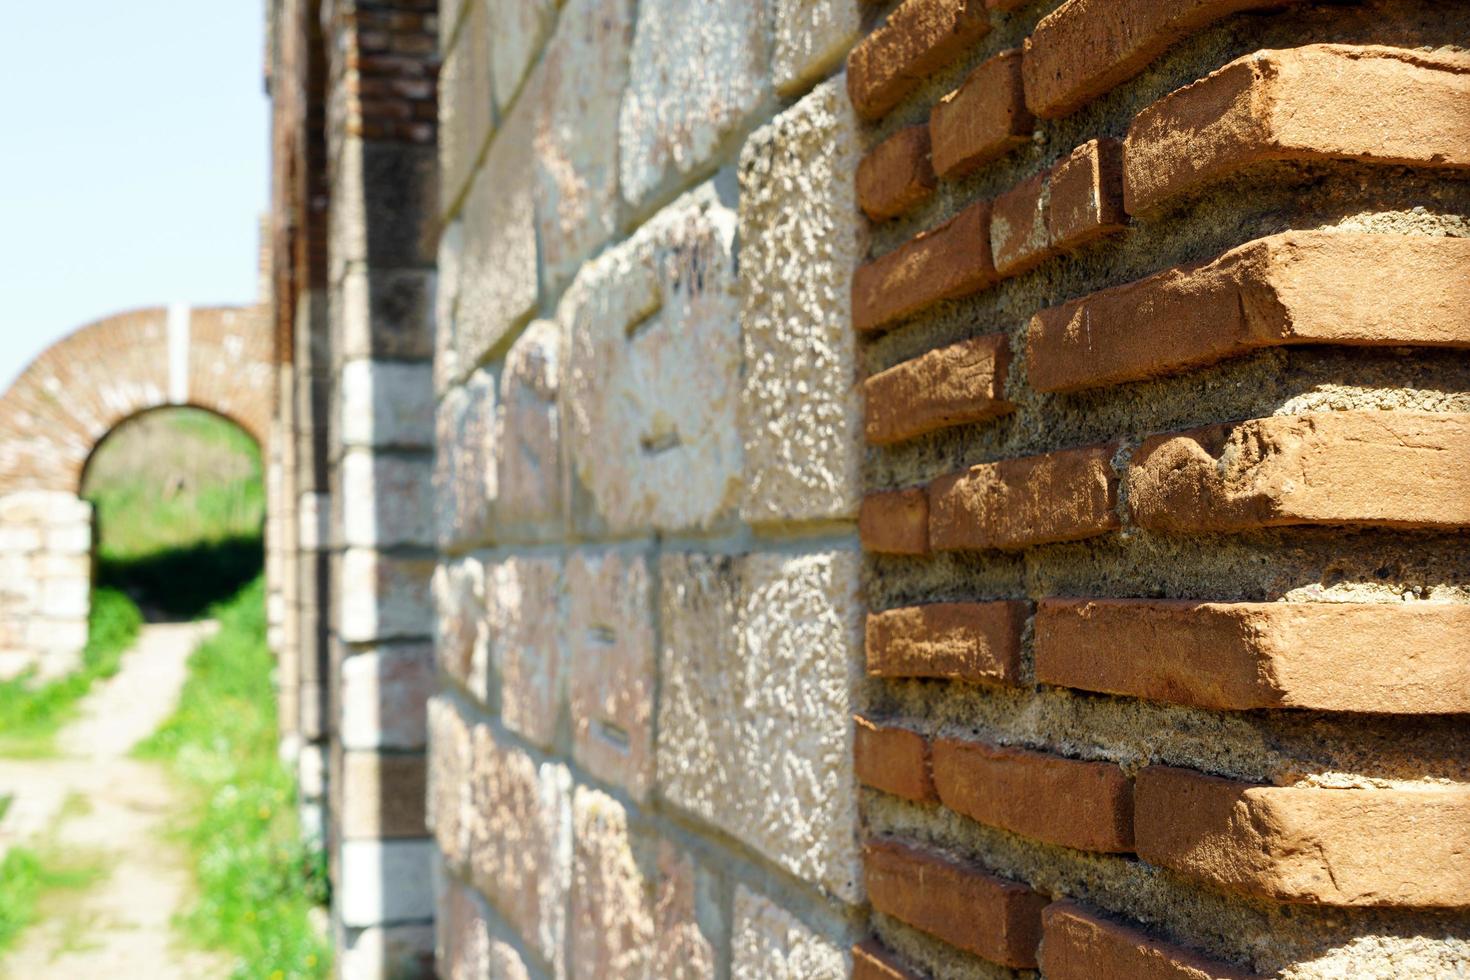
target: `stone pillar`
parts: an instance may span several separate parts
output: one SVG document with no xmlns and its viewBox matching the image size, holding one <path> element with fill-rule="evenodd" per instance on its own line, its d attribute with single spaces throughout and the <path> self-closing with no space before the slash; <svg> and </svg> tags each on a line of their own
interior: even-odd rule
<svg viewBox="0 0 1470 980">
<path fill-rule="evenodd" d="M 91 506 L 68 491 L 16 491 L 0 498 L 0 679 L 12 677 L 34 667 L 39 679 L 59 678 L 80 666 L 82 653 L 88 641 L 93 533 Z"/>
</svg>

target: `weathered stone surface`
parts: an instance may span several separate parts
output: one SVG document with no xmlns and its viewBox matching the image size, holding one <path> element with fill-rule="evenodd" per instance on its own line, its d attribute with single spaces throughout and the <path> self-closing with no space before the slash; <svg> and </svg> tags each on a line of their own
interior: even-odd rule
<svg viewBox="0 0 1470 980">
<path fill-rule="evenodd" d="M 427 637 L 432 634 L 434 618 L 430 584 L 435 565 L 431 559 L 407 558 L 391 556 L 367 548 L 348 548 L 340 559 L 339 633 L 344 642 L 359 643 L 385 639 Z"/>
<path fill-rule="evenodd" d="M 764 896 L 741 885 L 736 890 L 732 944 L 731 980 L 847 980 L 849 959 L 846 951 Z"/>
<path fill-rule="evenodd" d="M 478 155 L 493 127 L 490 39 L 487 9 L 483 0 L 474 0 L 465 7 L 464 20 L 455 44 L 445 52 L 439 76 L 439 158 L 445 207 L 450 207 L 457 201 L 469 178 Z"/>
<path fill-rule="evenodd" d="M 490 566 L 486 583 L 492 656 L 500 683 L 502 719 L 507 728 L 544 747 L 550 747 L 555 736 L 564 687 L 565 653 L 560 629 L 559 600 L 562 589 L 561 562 L 557 558 L 514 557 Z"/>
<path fill-rule="evenodd" d="M 680 980 L 713 980 L 717 975 L 717 948 L 722 945 L 723 922 L 715 921 L 717 935 L 713 937 L 707 934 L 698 914 L 702 898 L 704 906 L 714 906 L 711 883 L 689 857 L 668 841 L 662 841 L 658 851 L 658 878 L 654 906 L 655 942 L 649 979 L 676 978 Z"/>
<path fill-rule="evenodd" d="M 433 445 L 435 408 L 432 370 L 427 364 L 363 360 L 355 360 L 343 365 L 339 378 L 341 405 L 341 435 L 344 445 L 383 448 L 427 448 Z"/>
<path fill-rule="evenodd" d="M 741 438 L 736 424 L 741 358 L 733 247 L 737 219 L 707 183 L 663 210 L 629 239 L 585 266 L 563 301 L 560 318 L 567 328 L 569 348 L 562 397 L 570 455 L 595 517 L 616 533 L 650 529 L 673 531 L 709 527 L 728 519 L 738 499 L 741 481 Z"/>
<path fill-rule="evenodd" d="M 573 755 L 577 762 L 602 779 L 624 786 L 638 800 L 646 797 L 654 782 L 653 714 L 655 683 L 655 652 L 648 564 L 641 554 L 606 553 L 598 556 L 580 552 L 569 559 L 566 572 L 567 640 L 570 656 L 570 703 L 573 728 Z"/>
<path fill-rule="evenodd" d="M 443 875 L 440 880 L 435 921 L 437 975 L 447 980 L 488 980 L 491 974 L 490 957 L 491 938 L 485 913 L 474 891 Z"/>
<path fill-rule="evenodd" d="M 559 292 L 585 258 L 616 233 L 618 222 L 618 116 L 628 78 L 633 16 L 631 0 L 568 0 L 546 51 L 542 106 L 535 131 L 537 215 L 542 257 L 544 286 L 549 293 Z"/>
<path fill-rule="evenodd" d="M 413 644 L 381 648 L 346 658 L 341 667 L 341 741 L 345 749 L 403 749 L 422 748 L 426 742 L 426 703 L 435 686 L 433 652 L 427 645 Z"/>
<path fill-rule="evenodd" d="M 470 869 L 476 886 L 556 972 L 561 975 L 566 925 L 566 910 L 572 863 L 572 776 L 564 766 L 549 762 L 538 765 L 524 750 L 501 742 L 487 725 L 474 726 L 473 814 L 470 841 Z"/>
<path fill-rule="evenodd" d="M 651 898 L 652 888 L 639 863 L 634 847 L 648 851 L 647 841 L 635 841 L 625 809 L 610 796 L 586 787 L 577 787 L 574 806 L 575 850 L 572 896 L 572 975 L 575 980 L 601 980 L 608 977 L 642 978 L 647 976 L 656 932 Z"/>
<path fill-rule="evenodd" d="M 429 736 L 425 821 L 436 841 L 438 850 L 448 868 L 457 873 L 464 872 L 470 859 L 474 808 L 473 785 L 471 779 L 474 762 L 474 747 L 470 727 L 452 702 L 441 696 L 430 701 L 427 708 Z"/>
<path fill-rule="evenodd" d="M 462 364 L 455 336 L 461 283 L 464 240 L 464 222 L 457 218 L 443 229 L 437 249 L 437 268 L 434 307 L 434 336 L 433 381 L 435 394 L 442 394 L 469 369 L 469 365 Z"/>
<path fill-rule="evenodd" d="M 396 840 L 386 841 L 361 840 L 342 842 L 336 883 L 337 908 L 344 924 L 349 927 L 364 927 L 384 923 L 432 919 L 434 905 L 431 863 L 435 860 L 435 843 L 430 840 Z"/>
<path fill-rule="evenodd" d="M 1450 529 L 1470 524 L 1470 414 L 1367 410 L 1273 417 L 1154 437 L 1138 448 L 1129 470 L 1129 506 L 1137 525 L 1168 532 L 1237 531 L 1263 527 L 1308 524 L 1359 524 Z"/>
<path fill-rule="evenodd" d="M 484 164 L 472 184 L 462 212 L 463 241 L 454 336 L 457 363 L 462 371 L 474 367 L 532 314 L 538 295 L 538 276 L 534 182 L 534 120 L 539 107 L 539 73 L 534 75 L 492 142 Z"/>
<path fill-rule="evenodd" d="M 855 837 L 856 815 L 851 716 L 861 648 L 857 553 L 843 551 L 800 555 L 703 556 L 671 554 L 661 561 L 663 635 L 659 757 L 662 790 L 671 803 L 734 835 L 792 872 L 848 902 L 860 900 Z"/>
<path fill-rule="evenodd" d="M 437 442 L 433 481 L 435 496 L 435 524 L 439 545 L 446 550 L 459 550 L 488 542 L 492 534 L 492 519 L 498 495 L 500 450 L 496 435 L 496 379 L 484 370 L 475 373 L 463 388 L 453 390 L 441 401 L 436 420 Z"/>
<path fill-rule="evenodd" d="M 1215 886 L 1277 901 L 1341 906 L 1463 908 L 1470 903 L 1470 853 L 1463 844 L 1470 836 L 1470 789 L 1462 785 L 1387 789 L 1331 789 L 1256 785 L 1163 766 L 1144 768 L 1137 777 L 1135 828 L 1138 854 L 1145 860 L 1206 881 Z"/>
<path fill-rule="evenodd" d="M 741 515 L 752 523 L 855 517 L 859 498 L 859 428 L 861 415 L 850 308 L 852 273 L 864 252 L 865 236 L 851 178 L 860 154 L 854 117 L 841 78 L 827 82 L 748 139 L 740 160 L 741 326 L 746 367 L 740 415 L 745 447 L 746 490 Z"/>
<path fill-rule="evenodd" d="M 498 524 L 504 538 L 548 539 L 564 529 L 566 490 L 561 455 L 559 388 L 564 343 L 561 327 L 554 321 L 539 320 L 532 323 L 510 348 L 501 375 L 499 430 L 496 442 L 499 447 Z"/>
<path fill-rule="evenodd" d="M 1044 976 L 1058 980 L 1255 980 L 1257 975 L 1249 971 L 1206 959 L 1193 951 L 1154 938 L 1139 930 L 1122 925 L 1077 903 L 1065 900 L 1051 903 L 1042 913 L 1043 939 L 1039 960 Z"/>
<path fill-rule="evenodd" d="M 431 583 L 435 606 L 435 653 L 440 669 L 468 689 L 473 696 L 483 701 L 487 696 L 489 627 L 486 597 L 486 571 L 482 563 L 473 557 L 443 563 L 435 569 Z"/>
<path fill-rule="evenodd" d="M 768 67 L 766 0 L 648 0 L 640 4 L 632 51 L 629 86 L 620 111 L 619 134 L 622 193 L 628 202 L 639 206 L 676 176 L 691 174 L 711 159 L 723 141 L 771 95 Z"/>
<path fill-rule="evenodd" d="M 771 74 L 778 92 L 784 95 L 792 95 L 822 76 L 842 57 L 857 38 L 861 28 L 861 14 L 859 0 L 772 0 L 775 27 L 771 66 Z"/>
<path fill-rule="evenodd" d="M 427 456 L 390 456 L 363 449 L 353 449 L 344 454 L 340 472 L 345 545 L 349 547 L 433 546 L 434 541 L 432 495 L 433 466 Z"/>
<path fill-rule="evenodd" d="M 486 21 L 490 36 L 491 81 L 497 106 L 503 113 L 513 100 L 528 69 L 538 55 L 555 19 L 558 0 L 486 0 L 489 9 Z"/>
</svg>

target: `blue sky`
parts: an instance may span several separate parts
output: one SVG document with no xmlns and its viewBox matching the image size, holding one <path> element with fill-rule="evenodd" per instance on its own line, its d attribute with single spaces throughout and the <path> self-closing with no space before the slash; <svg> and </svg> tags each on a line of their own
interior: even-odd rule
<svg viewBox="0 0 1470 980">
<path fill-rule="evenodd" d="M 263 12 L 258 0 L 75 0 L 70 3 L 5 4 L 5 56 L 0 59 L 0 90 L 9 94 L 0 141 L 0 390 L 4 390 L 34 356 L 78 326 L 114 312 L 141 306 L 249 302 L 256 297 L 257 218 L 267 206 L 269 131 L 262 77 Z"/>
</svg>

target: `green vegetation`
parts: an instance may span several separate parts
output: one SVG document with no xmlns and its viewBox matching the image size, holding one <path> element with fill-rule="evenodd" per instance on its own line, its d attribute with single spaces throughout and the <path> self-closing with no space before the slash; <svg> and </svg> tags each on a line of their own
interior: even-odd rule
<svg viewBox="0 0 1470 980">
<path fill-rule="evenodd" d="M 117 673 L 123 653 L 134 643 L 142 623 L 142 616 L 137 606 L 122 592 L 100 588 L 93 595 L 88 644 L 84 650 L 81 669 L 61 678 L 37 685 L 32 671 L 0 684 L 0 755 L 12 757 L 37 757 L 51 754 L 55 733 L 74 715 L 77 704 L 97 680 L 109 678 Z"/>
<path fill-rule="evenodd" d="M 135 751 L 140 757 L 163 761 L 193 791 L 198 803 L 179 832 L 195 857 L 200 897 L 180 923 L 189 939 L 206 948 L 230 952 L 237 957 L 236 978 L 329 976 L 329 951 L 308 920 L 312 907 L 326 901 L 326 874 L 322 855 L 301 842 L 293 780 L 278 758 L 276 712 L 271 677 L 274 661 L 265 643 L 264 589 L 259 578 L 232 599 L 213 609 L 221 630 L 194 653 L 177 713 Z"/>
<path fill-rule="evenodd" d="M 259 574 L 263 564 L 262 530 L 265 506 L 260 450 L 249 435 L 229 421 L 202 410 L 182 408 L 149 413 L 123 424 L 100 445 L 87 467 L 82 494 L 94 504 L 99 534 L 98 582 L 103 586 L 126 589 L 145 609 L 173 618 L 194 619 L 214 603 L 232 596 Z"/>
<path fill-rule="evenodd" d="M 86 888 L 105 874 L 107 870 L 94 861 L 77 854 L 63 854 L 57 849 L 49 847 L 39 850 L 26 847 L 12 847 L 0 862 L 0 953 L 11 947 L 22 930 L 37 917 L 39 905 L 48 894 L 60 891 L 72 891 Z"/>
</svg>

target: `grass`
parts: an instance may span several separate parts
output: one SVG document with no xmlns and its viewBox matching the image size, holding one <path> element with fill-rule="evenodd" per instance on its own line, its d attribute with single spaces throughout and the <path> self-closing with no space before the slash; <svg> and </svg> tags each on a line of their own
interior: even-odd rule
<svg viewBox="0 0 1470 980">
<path fill-rule="evenodd" d="M 265 641 L 264 588 L 259 578 L 232 599 L 214 608 L 221 630 L 194 652 L 177 713 L 135 750 L 138 757 L 162 761 L 189 787 L 197 805 L 178 832 L 194 856 L 200 895 L 178 923 L 192 943 L 236 956 L 235 978 L 316 978 L 330 975 L 329 951 L 309 921 L 312 908 L 326 901 L 326 872 L 322 854 L 303 843 L 297 818 L 294 781 L 278 757 L 276 713 L 271 674 L 274 663 Z"/>
<path fill-rule="evenodd" d="M 100 588 L 93 595 L 88 644 L 84 650 L 80 669 L 64 677 L 36 685 L 32 672 L 0 683 L 0 756 L 34 758 L 53 754 L 55 736 L 62 726 L 74 716 L 77 705 L 96 681 L 112 677 L 117 673 L 123 653 L 136 641 L 143 617 L 137 606 L 123 592 Z"/>
<path fill-rule="evenodd" d="M 22 930 L 36 920 L 43 898 L 58 891 L 76 891 L 84 889 L 106 874 L 106 868 L 79 854 L 64 854 L 55 848 L 12 847 L 0 862 L 0 953 L 8 950 L 15 942 Z"/>
<path fill-rule="evenodd" d="M 120 426 L 100 445 L 89 462 L 83 482 L 83 495 L 94 504 L 99 535 L 98 585 L 126 590 L 147 610 L 173 619 L 193 619 L 214 603 L 234 595 L 258 574 L 263 564 L 262 530 L 265 506 L 260 450 L 250 436 L 229 421 L 202 410 L 181 408 L 145 414 Z"/>
</svg>

